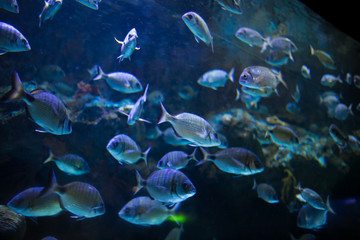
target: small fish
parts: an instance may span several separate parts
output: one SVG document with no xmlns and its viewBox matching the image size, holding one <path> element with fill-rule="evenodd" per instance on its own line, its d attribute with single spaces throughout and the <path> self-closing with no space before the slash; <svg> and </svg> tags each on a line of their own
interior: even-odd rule
<svg viewBox="0 0 360 240">
<path fill-rule="evenodd" d="M 352 77 L 350 73 L 347 73 L 346 76 L 345 82 L 350 85 L 352 84 Z"/>
<path fill-rule="evenodd" d="M 207 161 L 211 161 L 221 170 L 225 172 L 237 175 L 251 175 L 259 173 L 265 170 L 263 164 L 256 154 L 247 149 L 238 147 L 234 147 L 225 149 L 219 151 L 214 154 L 209 154 L 207 151 L 200 147 L 201 152 L 203 156 L 202 160 L 196 165 L 202 164 Z"/>
<path fill-rule="evenodd" d="M 203 41 L 207 46 L 211 45 L 212 51 L 213 52 L 214 52 L 213 43 L 213 38 L 207 25 L 203 18 L 201 16 L 194 12 L 186 12 L 182 17 L 183 20 L 187 26 L 194 35 L 196 41 L 199 43 L 199 40 Z"/>
<path fill-rule="evenodd" d="M 62 0 L 45 0 L 45 4 L 43 9 L 39 16 L 39 27 L 41 27 L 41 24 L 50 19 L 51 20 L 52 20 L 56 13 L 59 11 L 62 4 Z"/>
<path fill-rule="evenodd" d="M 240 40 L 246 43 L 251 47 L 255 46 L 262 47 L 265 45 L 267 45 L 271 46 L 271 41 L 270 37 L 264 38 L 260 33 L 253 29 L 245 27 L 241 27 L 236 31 L 235 36 Z"/>
<path fill-rule="evenodd" d="M 296 90 L 293 95 L 291 95 L 295 102 L 298 103 L 299 103 L 301 97 L 300 90 L 298 84 L 296 86 Z"/>
<path fill-rule="evenodd" d="M 225 10 L 235 14 L 242 14 L 243 12 L 242 7 L 243 9 L 243 0 L 216 0 L 222 7 Z"/>
<path fill-rule="evenodd" d="M 254 94 L 251 95 L 246 93 L 242 93 L 244 94 L 241 94 L 240 98 L 243 103 L 245 103 L 247 108 L 250 109 L 254 110 L 255 109 L 258 107 L 258 103 L 261 99 L 261 97 Z M 258 90 L 260 89 L 255 89 Z M 261 88 L 260 90 L 262 90 Z"/>
<path fill-rule="evenodd" d="M 275 203 L 279 203 L 279 199 L 278 195 L 276 191 L 271 185 L 264 183 L 257 185 L 255 178 L 254 180 L 254 184 L 252 189 L 257 191 L 258 197 L 269 203 L 273 204 Z"/>
<path fill-rule="evenodd" d="M 295 102 L 289 102 L 286 106 L 286 111 L 287 111 L 292 114 L 297 114 L 301 112 L 301 110 L 297 103 Z"/>
<path fill-rule="evenodd" d="M 279 67 L 288 63 L 289 59 L 289 55 L 280 50 L 271 50 L 267 56 L 266 55 L 265 62 L 273 66 L 278 67 Z"/>
<path fill-rule="evenodd" d="M 148 95 L 147 99 L 150 103 L 155 104 L 162 102 L 165 100 L 164 96 L 162 92 L 158 90 L 157 90 L 150 92 Z"/>
<path fill-rule="evenodd" d="M 278 116 L 274 115 L 273 116 L 267 117 L 265 118 L 267 119 L 265 119 L 267 123 L 275 125 L 289 126 L 289 124 L 285 122 L 280 119 L 279 118 Z"/>
<path fill-rule="evenodd" d="M 336 214 L 335 213 L 331 207 L 330 205 L 329 198 L 328 196 L 326 203 L 324 202 L 322 198 L 318 193 L 311 189 L 307 188 L 302 188 L 300 184 L 299 183 L 297 187 L 296 185 L 296 189 L 300 191 L 300 194 L 296 196 L 299 200 L 305 202 L 309 204 L 313 207 L 320 210 L 324 210 L 329 211 L 334 214 Z"/>
<path fill-rule="evenodd" d="M 321 79 L 321 83 L 324 87 L 325 86 L 332 88 L 334 85 L 335 87 L 336 82 L 340 82 L 342 84 L 343 82 L 340 77 L 340 75 L 338 76 L 337 77 L 331 74 L 324 74 Z"/>
<path fill-rule="evenodd" d="M 98 10 L 99 6 L 98 8 L 98 3 L 102 2 L 100 1 L 102 0 L 75 0 L 78 2 L 83 5 L 88 7 L 94 10 Z"/>
<path fill-rule="evenodd" d="M 88 164 L 85 159 L 75 154 L 67 154 L 60 157 L 54 156 L 54 155 L 50 149 L 50 152 L 49 157 L 42 163 L 44 164 L 52 161 L 56 164 L 59 169 L 66 173 L 73 175 L 82 175 L 90 172 L 90 169 Z"/>
<path fill-rule="evenodd" d="M 186 145 L 191 144 L 191 142 L 187 140 L 176 135 L 173 128 L 171 126 L 164 131 L 162 133 L 163 140 L 167 143 L 174 146 L 182 146 Z"/>
<path fill-rule="evenodd" d="M 140 116 L 142 112 L 144 103 L 146 102 L 146 97 L 148 89 L 149 84 L 147 84 L 146 88 L 143 95 L 138 99 L 131 110 L 129 114 L 119 110 L 119 112 L 127 116 L 128 116 L 127 123 L 129 125 L 133 125 L 135 124 L 137 120 L 149 123 L 151 124 L 151 122 L 147 120 L 140 118 Z"/>
<path fill-rule="evenodd" d="M 39 197 L 39 195 L 44 188 L 42 187 L 33 187 L 25 190 L 21 192 L 11 199 L 7 204 L 8 207 L 16 212 L 25 216 L 32 217 L 54 216 L 62 211 L 61 205 L 57 194 L 53 193 L 46 196 Z"/>
<path fill-rule="evenodd" d="M 277 91 L 277 87 L 280 82 L 287 88 L 287 84 L 283 81 L 282 77 L 281 72 L 276 72 L 266 67 L 258 66 L 249 66 L 251 67 L 246 67 L 243 71 L 240 76 L 239 83 L 244 86 L 257 89 L 272 88 L 278 95 Z"/>
<path fill-rule="evenodd" d="M 322 95 L 320 98 L 320 104 L 324 104 L 327 108 L 331 109 L 335 109 L 336 107 L 340 102 L 339 98 L 337 96 L 333 95 L 328 95 L 324 97 Z"/>
<path fill-rule="evenodd" d="M 175 151 L 169 152 L 162 157 L 158 162 L 157 167 L 161 169 L 170 168 L 176 169 L 178 170 L 186 167 L 186 166 L 190 160 L 194 160 L 197 161 L 197 160 L 195 157 L 196 148 L 192 154 L 190 154 L 190 155 L 182 151 Z"/>
<path fill-rule="evenodd" d="M 143 88 L 139 80 L 133 75 L 129 73 L 123 72 L 117 72 L 107 73 L 109 74 L 104 73 L 100 66 L 98 66 L 98 75 L 97 75 L 92 79 L 95 81 L 103 79 L 106 80 L 107 84 L 113 89 L 120 92 L 125 93 L 135 93 L 143 90 Z"/>
<path fill-rule="evenodd" d="M 358 75 L 354 75 L 353 80 L 353 84 L 354 82 L 355 87 L 360 88 L 360 76 Z"/>
<path fill-rule="evenodd" d="M 193 143 L 194 145 L 199 146 L 211 147 L 220 145 L 221 142 L 216 132 L 212 126 L 204 119 L 197 115 L 189 113 L 181 113 L 175 116 L 170 115 L 166 110 L 162 103 L 160 103 L 162 112 L 158 125 L 164 122 L 169 122 L 172 126 L 176 134 L 181 137 Z"/>
<path fill-rule="evenodd" d="M 89 184 L 82 182 L 72 182 L 62 186 L 57 184 L 56 178 L 54 172 L 51 170 L 48 184 L 41 192 L 38 198 L 47 196 L 56 193 L 60 198 L 61 203 L 64 208 L 71 213 L 76 215 L 71 217 L 74 218 L 81 219 L 86 218 L 90 218 L 102 215 L 105 213 L 105 208 L 103 200 L 98 190 L 93 186 Z"/>
<path fill-rule="evenodd" d="M 348 106 L 342 103 L 339 103 L 335 108 L 334 113 L 334 117 L 339 120 L 343 121 L 347 119 L 349 115 L 349 114 L 354 115 L 351 109 L 352 108 L 352 104 L 351 104 Z"/>
<path fill-rule="evenodd" d="M 0 8 L 1 8 L 14 13 L 19 13 L 19 9 L 18 5 L 17 0 L 0 0 Z"/>
<path fill-rule="evenodd" d="M 280 51 L 288 55 L 289 59 L 292 61 L 294 61 L 294 59 L 291 53 L 297 51 L 297 47 L 296 46 L 289 38 L 283 37 L 277 37 L 273 39 L 272 39 L 270 43 L 271 43 L 271 50 L 274 51 Z M 265 44 L 264 44 L 262 49 L 261 52 L 264 52 L 269 45 Z"/>
<path fill-rule="evenodd" d="M 335 124 L 331 124 L 329 128 L 329 132 L 331 136 L 335 142 L 339 147 L 341 149 L 345 148 L 347 145 L 348 140 L 348 136 L 345 135 Z"/>
<path fill-rule="evenodd" d="M 177 203 L 185 200 L 195 195 L 196 189 L 193 184 L 187 176 L 178 170 L 169 168 L 167 169 L 162 169 L 154 171 L 147 179 L 143 179 L 140 174 L 136 170 L 136 175 L 137 183 L 136 192 L 138 192 L 142 187 L 146 188 L 151 197 L 158 201 L 166 203 Z"/>
<path fill-rule="evenodd" d="M 11 76 L 12 84 L 12 89 L 3 96 L 0 101 L 16 100 L 21 99 L 26 103 L 26 108 L 27 116 L 35 122 L 41 129 L 35 131 L 42 132 L 48 132 L 57 135 L 71 134 L 72 130 L 72 126 L 68 111 L 63 103 L 59 98 L 52 94 L 42 89 L 36 89 L 29 93 L 24 90 L 22 83 L 17 73 L 13 72 Z"/>
<path fill-rule="evenodd" d="M 107 145 L 106 150 L 121 164 L 125 163 L 128 164 L 134 164 L 141 159 L 143 159 L 147 165 L 147 156 L 151 148 L 152 147 L 148 148 L 145 152 L 142 152 L 140 148 L 135 141 L 128 136 L 124 134 L 119 134 L 121 135 L 117 135 L 111 139 Z"/>
<path fill-rule="evenodd" d="M 311 79 L 311 75 L 310 70 L 306 65 L 302 65 L 301 70 L 301 74 L 303 77 L 307 79 Z"/>
<path fill-rule="evenodd" d="M 327 53 L 321 50 L 315 50 L 310 44 L 310 51 L 311 55 L 315 55 L 323 66 L 329 69 L 335 70 L 336 68 L 335 62 L 334 61 L 331 56 Z"/>
<path fill-rule="evenodd" d="M 234 70 L 236 69 L 232 68 L 229 73 L 225 72 L 224 70 L 216 69 L 209 71 L 205 73 L 201 76 L 197 82 L 200 85 L 210 88 L 214 90 L 217 90 L 218 87 L 224 87 L 228 79 L 229 80 L 232 82 L 234 82 L 233 78 Z"/>
<path fill-rule="evenodd" d="M 360 142 L 356 137 L 352 135 L 348 135 L 348 143 L 352 150 L 355 151 L 359 151 L 360 149 Z"/>
<path fill-rule="evenodd" d="M 314 208 L 309 204 L 305 204 L 300 210 L 297 217 L 297 226 L 301 228 L 310 229 L 315 229 L 313 230 L 319 229 L 326 223 L 327 217 L 327 212 L 329 212 L 325 210 L 321 210 Z"/>
<path fill-rule="evenodd" d="M 39 71 L 39 75 L 41 79 L 41 80 L 46 81 L 51 81 L 49 82 L 61 80 L 62 78 L 66 77 L 66 75 L 64 71 L 60 66 L 52 64 L 47 64 L 49 65 L 42 66 Z"/>
<path fill-rule="evenodd" d="M 137 32 L 135 28 L 134 28 L 129 31 L 124 40 L 125 41 L 119 41 L 119 40 L 115 38 L 115 41 L 120 44 L 122 45 L 121 48 L 121 55 L 117 57 L 119 60 L 119 62 L 123 61 L 123 59 L 127 58 L 130 60 L 131 60 L 131 56 L 135 50 L 140 50 L 140 47 L 137 47 L 137 39 L 138 37 Z"/>
<path fill-rule="evenodd" d="M 268 132 L 270 136 L 272 141 L 276 144 L 282 146 L 291 146 L 299 144 L 300 141 L 298 136 L 297 135 L 290 127 L 280 125 L 276 125 L 268 129 L 267 134 Z"/>
<path fill-rule="evenodd" d="M 119 217 L 131 223 L 144 226 L 156 225 L 160 225 L 167 219 L 174 216 L 175 211 L 180 204 L 176 204 L 172 209 L 170 209 L 157 200 L 153 200 L 150 198 L 145 196 L 143 197 L 138 197 L 133 199 L 127 203 L 125 205 L 119 212 Z"/>
<path fill-rule="evenodd" d="M 12 25 L 2 22 L 0 22 L 0 55 L 2 55 L 8 52 L 16 52 L 27 51 L 31 50 L 31 48 L 29 44 L 27 39 L 23 36 L 23 34 L 14 27 Z"/>
<path fill-rule="evenodd" d="M 178 94 L 182 99 L 186 100 L 190 100 L 197 96 L 198 92 L 194 90 L 191 86 L 187 85 L 186 85 L 182 87 L 181 87 L 178 93 Z"/>
</svg>

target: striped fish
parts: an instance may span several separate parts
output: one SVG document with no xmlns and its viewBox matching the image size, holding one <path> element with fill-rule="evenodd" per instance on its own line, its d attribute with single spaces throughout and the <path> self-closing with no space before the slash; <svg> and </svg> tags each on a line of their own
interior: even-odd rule
<svg viewBox="0 0 360 240">
<path fill-rule="evenodd" d="M 27 39 L 25 38 L 21 32 L 11 25 L 3 22 L 0 22 L 0 55 L 4 54 L 8 52 L 16 52 L 27 51 L 31 50 L 31 48 L 29 44 Z"/>
</svg>

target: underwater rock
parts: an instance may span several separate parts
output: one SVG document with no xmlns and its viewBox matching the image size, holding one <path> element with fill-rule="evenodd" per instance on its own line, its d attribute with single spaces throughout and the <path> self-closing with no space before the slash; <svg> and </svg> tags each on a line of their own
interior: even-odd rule
<svg viewBox="0 0 360 240">
<path fill-rule="evenodd" d="M 24 237 L 25 232 L 26 228 L 26 224 L 25 217 L 22 215 L 17 213 L 5 206 L 4 205 L 0 205 L 0 239 L 6 240 L 9 239 L 14 240 L 23 239 Z"/>
</svg>

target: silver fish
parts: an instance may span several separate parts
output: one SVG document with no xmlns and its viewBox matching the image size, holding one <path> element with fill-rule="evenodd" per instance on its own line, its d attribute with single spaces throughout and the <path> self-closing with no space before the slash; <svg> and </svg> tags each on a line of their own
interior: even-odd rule
<svg viewBox="0 0 360 240">
<path fill-rule="evenodd" d="M 208 45 L 208 46 L 211 45 L 212 50 L 214 53 L 213 42 L 213 38 L 207 25 L 203 18 L 201 16 L 194 12 L 186 12 L 182 17 L 183 20 L 187 26 L 194 35 L 196 41 L 199 43 L 199 39 Z"/>
<path fill-rule="evenodd" d="M 88 164 L 85 159 L 75 154 L 67 154 L 63 156 L 59 157 L 55 156 L 50 149 L 49 157 L 42 163 L 44 164 L 52 161 L 56 164 L 59 169 L 66 173 L 73 175 L 82 175 L 90 172 L 90 169 Z"/>
<path fill-rule="evenodd" d="M 297 226 L 301 228 L 310 229 L 319 229 L 326 223 L 327 217 L 327 212 L 329 211 L 324 210 L 320 210 L 312 207 L 311 205 L 307 204 L 305 204 L 300 210 L 298 214 L 297 221 Z"/>
<path fill-rule="evenodd" d="M 100 66 L 98 66 L 98 75 L 97 75 L 92 79 L 95 81 L 103 79 L 106 80 L 107 84 L 113 89 L 120 92 L 125 93 L 135 93 L 143 90 L 143 88 L 141 84 L 137 78 L 133 75 L 129 73 L 123 72 L 117 72 L 107 73 L 109 74 L 104 73 Z"/>
<path fill-rule="evenodd" d="M 255 178 L 254 181 L 253 189 L 257 191 L 258 197 L 269 203 L 273 204 L 275 203 L 279 203 L 279 198 L 277 193 L 275 189 L 270 185 L 265 183 L 257 184 Z"/>
<path fill-rule="evenodd" d="M 15 13 L 19 13 L 19 9 L 18 5 L 17 0 L 0 0 L 0 8 L 2 8 L 8 11 Z"/>
<path fill-rule="evenodd" d="M 240 40 L 246 43 L 251 47 L 255 46 L 262 47 L 265 45 L 267 45 L 271 46 L 271 41 L 270 37 L 264 38 L 260 33 L 253 29 L 245 27 L 241 27 L 236 31 L 235 36 Z"/>
<path fill-rule="evenodd" d="M 232 82 L 234 82 L 233 78 L 234 70 L 236 69 L 232 68 L 228 74 L 225 70 L 216 69 L 212 70 L 205 73 L 201 76 L 197 82 L 200 85 L 210 88 L 214 90 L 217 90 L 218 87 L 224 87 L 228 79 L 229 80 Z"/>
<path fill-rule="evenodd" d="M 337 104 L 334 110 L 334 117 L 339 120 L 343 121 L 347 119 L 349 115 L 349 114 L 354 115 L 351 109 L 352 108 L 352 104 L 351 104 L 348 106 L 342 103 L 338 103 L 340 104 Z"/>
<path fill-rule="evenodd" d="M 146 98 L 149 84 L 147 84 L 146 88 L 143 95 L 138 99 L 132 108 L 129 114 L 119 110 L 119 112 L 127 116 L 128 117 L 127 122 L 128 125 L 133 125 L 135 124 L 137 120 L 143 121 L 151 124 L 151 122 L 147 120 L 140 118 L 140 116 L 142 112 L 144 103 L 146 102 L 147 96 Z"/>
<path fill-rule="evenodd" d="M 34 188 L 29 188 L 21 192 L 11 199 L 7 204 L 7 206 L 16 212 L 25 216 L 31 217 L 35 217 L 52 216 L 57 214 L 61 212 L 62 210 L 59 198 L 55 193 L 47 195 L 48 196 L 39 197 L 39 195 L 44 188 L 42 187 L 32 187 Z"/>
<path fill-rule="evenodd" d="M 195 195 L 196 189 L 193 184 L 187 176 L 181 172 L 177 170 L 169 168 L 170 169 L 162 169 L 152 172 L 150 176 L 146 179 L 143 179 L 140 174 L 136 170 L 136 175 L 137 183 L 136 192 L 140 190 L 143 186 L 146 188 L 148 192 L 155 200 L 166 203 L 177 203 L 185 200 Z"/>
<path fill-rule="evenodd" d="M 320 195 L 318 193 L 311 189 L 307 188 L 302 188 L 300 184 L 297 184 L 299 185 L 295 188 L 298 189 L 300 192 L 301 193 L 297 195 L 297 198 L 301 201 L 305 202 L 309 204 L 313 207 L 320 210 L 324 210 L 329 211 L 334 214 L 335 214 L 334 210 L 331 208 L 329 200 L 329 196 L 327 199 L 326 204 Z"/>
<path fill-rule="evenodd" d="M 219 151 L 214 154 L 209 154 L 207 151 L 200 147 L 201 152 L 203 156 L 202 160 L 196 165 L 198 165 L 203 163 L 207 161 L 211 161 L 221 170 L 228 173 L 239 175 L 251 175 L 259 173 L 264 170 L 264 166 L 258 157 L 254 153 L 247 149 L 236 147 L 229 148 L 225 149 Z"/>
<path fill-rule="evenodd" d="M 217 2 L 221 5 L 223 9 L 235 14 L 242 14 L 243 12 L 243 0 L 216 0 L 216 2 Z"/>
<path fill-rule="evenodd" d="M 321 84 L 324 86 L 330 87 L 330 88 L 334 86 L 335 86 L 336 83 L 339 82 L 342 84 L 343 82 L 340 77 L 340 75 L 336 77 L 336 76 L 329 74 L 324 74 L 321 79 Z"/>
<path fill-rule="evenodd" d="M 31 48 L 29 44 L 27 39 L 23 36 L 23 34 L 14 27 L 6 23 L 2 22 L 0 22 L 0 55 L 4 54 L 8 52 L 16 52 L 27 51 L 31 50 Z"/>
<path fill-rule="evenodd" d="M 194 160 L 197 161 L 197 160 L 195 157 L 196 148 L 192 154 L 190 154 L 190 155 L 182 151 L 172 151 L 165 154 L 158 162 L 157 167 L 161 169 L 170 168 L 176 169 L 180 169 L 185 168 L 188 163 L 190 160 Z"/>
<path fill-rule="evenodd" d="M 291 146 L 299 144 L 300 141 L 299 138 L 295 132 L 289 127 L 280 125 L 276 125 L 270 128 L 269 128 L 267 133 L 270 134 L 271 140 L 278 145 L 283 146 Z"/>
<path fill-rule="evenodd" d="M 331 136 L 335 142 L 339 147 L 341 149 L 345 148 L 347 145 L 348 140 L 348 136 L 345 135 L 335 124 L 331 124 L 329 128 L 329 132 Z"/>
<path fill-rule="evenodd" d="M 120 44 L 122 45 L 121 48 L 121 55 L 117 57 L 119 60 L 119 62 L 123 61 L 123 59 L 128 58 L 130 59 L 131 56 L 135 50 L 140 50 L 140 47 L 137 47 L 137 40 L 138 36 L 135 28 L 134 28 L 129 31 L 124 40 L 125 41 L 119 41 L 119 40 L 115 38 L 115 41 Z"/>
<path fill-rule="evenodd" d="M 216 146 L 220 145 L 221 142 L 217 134 L 212 126 L 204 119 L 194 114 L 188 113 L 181 113 L 175 116 L 170 115 L 166 110 L 162 103 L 160 103 L 162 110 L 162 114 L 158 123 L 159 124 L 165 122 L 169 122 L 172 126 L 176 134 L 181 137 L 191 142 L 195 145 L 209 147 Z"/>
<path fill-rule="evenodd" d="M 105 208 L 103 200 L 98 190 L 93 186 L 89 184 L 82 182 L 72 182 L 62 186 L 57 184 L 56 178 L 54 172 L 51 172 L 47 186 L 43 190 L 40 194 L 40 197 L 49 196 L 47 195 L 56 193 L 60 198 L 61 203 L 64 208 L 71 213 L 76 215 L 71 218 L 76 218 L 81 219 L 86 218 L 90 218 L 102 215 L 105 213 Z"/>
<path fill-rule="evenodd" d="M 100 0 L 75 0 L 81 4 L 83 4 L 83 5 L 88 7 L 94 10 L 98 10 L 99 6 L 98 8 L 98 4 L 102 1 Z"/>
<path fill-rule="evenodd" d="M 311 79 L 311 75 L 310 70 L 306 65 L 302 65 L 301 70 L 301 74 L 303 77 L 307 79 Z"/>
<path fill-rule="evenodd" d="M 106 150 L 121 164 L 125 163 L 128 164 L 134 164 L 141 159 L 143 159 L 147 165 L 147 156 L 151 148 L 150 146 L 145 152 L 142 152 L 140 148 L 135 141 L 128 136 L 124 134 L 119 134 L 121 135 L 117 135 L 111 139 L 107 145 Z"/>
<path fill-rule="evenodd" d="M 330 55 L 330 54 L 327 53 L 321 50 L 315 50 L 310 44 L 310 51 L 311 55 L 312 55 L 316 56 L 322 65 L 329 69 L 335 70 L 336 68 L 335 62 L 334 61 Z"/>
<path fill-rule="evenodd" d="M 271 46 L 271 50 L 274 51 L 281 51 L 286 54 L 287 54 L 290 60 L 293 61 L 294 61 L 294 59 L 292 55 L 292 52 L 298 51 L 296 46 L 289 38 L 283 37 L 277 37 L 273 39 L 272 39 L 270 43 L 270 45 L 266 44 L 264 44 L 262 49 L 261 52 L 263 52 L 266 50 L 267 46 Z"/>
<path fill-rule="evenodd" d="M 39 27 L 41 27 L 41 24 L 49 19 L 52 20 L 56 13 L 59 11 L 62 4 L 62 0 L 45 0 L 45 4 L 43 9 L 39 16 Z"/>
<path fill-rule="evenodd" d="M 279 67 L 288 63 L 289 58 L 288 54 L 287 54 L 280 50 L 271 50 L 267 56 L 266 57 L 265 62 L 273 66 Z"/>
<path fill-rule="evenodd" d="M 29 93 L 24 90 L 22 83 L 17 73 L 13 72 L 11 76 L 12 84 L 12 89 L 2 97 L 0 101 L 4 101 L 22 99 L 26 104 L 26 108 L 27 114 L 35 123 L 39 125 L 41 129 L 35 131 L 42 132 L 48 132 L 57 135 L 71 134 L 72 130 L 71 122 L 68 111 L 63 103 L 59 98 L 52 94 L 42 89 L 36 89 Z"/>
<path fill-rule="evenodd" d="M 139 225 L 147 226 L 154 225 L 158 225 L 162 224 L 165 220 L 174 215 L 174 212 L 178 206 L 174 206 L 171 210 L 160 202 L 152 199 L 148 197 L 137 197 L 128 202 L 119 212 L 119 217 L 131 223 Z"/>
</svg>

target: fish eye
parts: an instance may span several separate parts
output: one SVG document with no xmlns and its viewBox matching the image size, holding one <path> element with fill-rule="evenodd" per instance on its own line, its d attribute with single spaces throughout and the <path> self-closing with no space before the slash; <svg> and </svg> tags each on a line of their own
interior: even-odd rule
<svg viewBox="0 0 360 240">
<path fill-rule="evenodd" d="M 118 141 L 113 141 L 113 144 L 112 144 L 114 148 L 118 147 L 119 143 Z"/>
<path fill-rule="evenodd" d="M 194 18 L 192 14 L 189 14 L 188 17 L 189 20 L 192 20 Z"/>
<path fill-rule="evenodd" d="M 244 73 L 242 76 L 242 79 L 247 80 L 248 76 L 248 75 Z"/>
<path fill-rule="evenodd" d="M 185 192 L 189 192 L 191 188 L 191 184 L 187 183 L 189 182 L 185 182 L 182 184 L 182 188 L 183 188 Z"/>
</svg>

